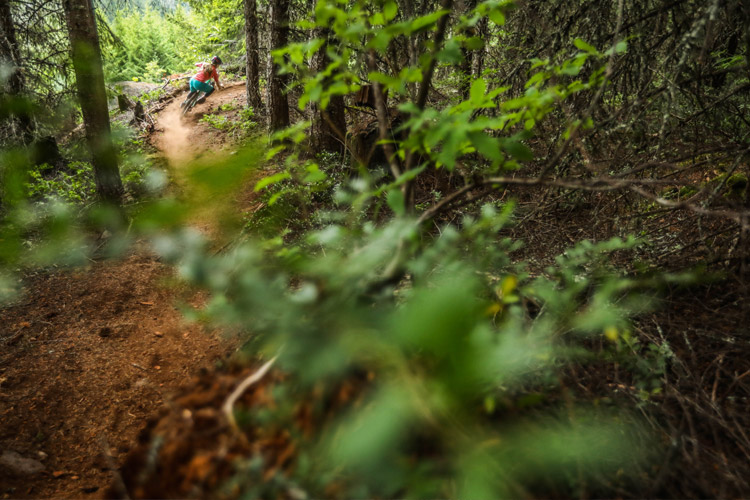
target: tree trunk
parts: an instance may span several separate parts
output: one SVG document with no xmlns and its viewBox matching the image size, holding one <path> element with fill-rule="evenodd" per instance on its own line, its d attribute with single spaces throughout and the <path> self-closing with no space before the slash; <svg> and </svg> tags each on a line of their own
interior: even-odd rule
<svg viewBox="0 0 750 500">
<path fill-rule="evenodd" d="M 12 17 L 9 0 L 0 0 L 0 66 L 4 65 L 10 67 L 11 71 L 7 81 L 7 93 L 11 99 L 16 100 L 23 97 L 25 84 Z M 29 106 L 13 106 L 17 109 L 21 108 L 20 112 L 15 112 L 15 119 L 11 121 L 12 128 L 17 130 L 24 143 L 28 144 L 32 142 L 34 129 L 32 121 L 28 111 Z M 0 88 L 0 93 L 6 90 Z"/>
<path fill-rule="evenodd" d="M 481 48 L 472 52 L 471 71 L 472 79 L 477 79 L 482 76 L 484 61 L 484 57 L 487 50 L 487 45 L 489 44 L 488 29 L 488 22 L 486 17 L 482 17 L 479 21 L 476 27 L 477 35 L 485 44 Z"/>
<path fill-rule="evenodd" d="M 289 7 L 289 0 L 271 0 L 269 4 L 271 15 L 269 62 L 268 95 L 267 99 L 269 110 L 269 127 L 273 131 L 282 129 L 290 125 L 288 98 L 286 94 L 288 75 L 280 75 L 278 65 L 273 62 L 270 52 L 286 46 L 288 41 Z"/>
<path fill-rule="evenodd" d="M 419 36 L 417 35 L 405 37 L 405 41 L 408 58 L 408 65 L 412 68 L 418 68 L 418 54 Z M 400 5 L 400 10 L 404 13 L 404 17 L 408 20 L 412 21 L 415 17 L 414 5 L 412 0 L 401 0 Z M 416 83 L 412 82 L 408 82 L 407 87 L 409 95 L 413 101 L 416 97 Z"/>
<path fill-rule="evenodd" d="M 462 61 L 459 66 L 459 93 L 461 96 L 462 100 L 468 100 L 470 95 L 470 90 L 472 78 L 471 69 L 472 71 L 472 52 L 468 49 L 464 47 L 462 49 Z M 467 16 L 474 6 L 472 0 L 458 0 L 457 5 L 457 16 L 465 15 Z M 465 34 L 470 37 L 473 33 L 469 31 Z"/>
<path fill-rule="evenodd" d="M 253 108 L 257 114 L 263 107 L 260 92 L 260 79 L 258 31 L 257 6 L 257 0 L 244 0 L 245 25 L 246 45 L 246 74 L 247 78 L 246 87 L 246 92 L 247 106 Z"/>
<path fill-rule="evenodd" d="M 90 0 L 63 0 L 63 4 L 69 35 L 76 78 L 77 89 L 83 116 L 87 142 L 91 153 L 98 195 L 104 201 L 120 205 L 123 189 L 118 167 L 116 151 L 111 139 L 111 133 L 102 67 L 102 61 L 93 6 Z"/>
<path fill-rule="evenodd" d="M 343 154 L 345 148 L 346 132 L 345 103 L 342 95 L 338 95 L 331 98 L 326 108 L 322 109 L 319 103 L 313 103 L 312 108 L 313 113 L 312 130 L 312 146 L 315 151 L 323 151 Z M 330 35 L 330 30 L 326 28 L 317 28 L 313 36 L 317 38 L 322 38 L 327 41 L 313 57 L 312 64 L 313 71 L 320 73 L 325 70 L 330 61 L 326 53 L 329 47 L 328 42 Z M 330 82 L 323 82 L 324 86 Z"/>
<path fill-rule="evenodd" d="M 744 20 L 744 29 L 746 65 L 746 71 L 750 76 L 750 16 L 750 1 L 746 0 L 740 2 L 741 7 Z"/>
</svg>

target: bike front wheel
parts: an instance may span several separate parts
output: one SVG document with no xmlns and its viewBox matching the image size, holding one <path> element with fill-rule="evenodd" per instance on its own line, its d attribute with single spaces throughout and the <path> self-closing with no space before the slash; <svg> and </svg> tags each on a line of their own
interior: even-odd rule
<svg viewBox="0 0 750 500">
<path fill-rule="evenodd" d="M 197 92 L 192 95 L 188 96 L 184 105 L 181 112 L 182 116 L 186 115 L 194 106 L 198 99 L 200 93 L 198 92 Z"/>
</svg>

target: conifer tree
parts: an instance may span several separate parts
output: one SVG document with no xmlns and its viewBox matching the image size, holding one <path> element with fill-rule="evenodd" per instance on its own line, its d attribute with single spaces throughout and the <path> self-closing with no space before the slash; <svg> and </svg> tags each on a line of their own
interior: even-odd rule
<svg viewBox="0 0 750 500">
<path fill-rule="evenodd" d="M 102 59 L 93 6 L 91 0 L 64 0 L 63 4 L 70 41 L 79 99 L 83 116 L 88 146 L 91 152 L 96 182 L 97 192 L 101 200 L 119 205 L 124 191 L 119 173 L 116 150 L 112 141 L 102 66 Z"/>
</svg>

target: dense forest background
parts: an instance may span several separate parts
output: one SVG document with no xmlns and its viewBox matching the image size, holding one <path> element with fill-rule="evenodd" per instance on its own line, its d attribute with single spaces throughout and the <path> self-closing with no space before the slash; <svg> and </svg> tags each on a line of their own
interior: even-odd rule
<svg viewBox="0 0 750 500">
<path fill-rule="evenodd" d="M 180 287 L 203 293 L 200 306 L 184 308 L 187 318 L 234 333 L 242 352 L 202 376 L 143 430 L 136 445 L 116 459 L 108 495 L 120 497 L 604 497 L 747 497 L 750 493 L 749 391 L 750 199 L 750 6 L 743 0 L 418 1 L 280 0 L 11 0 L 0 5 L 2 217 L 0 288 L 11 316 L 33 276 L 144 252 L 169 265 Z M 192 113 L 178 108 L 196 64 L 220 55 L 223 89 Z M 24 322 L 4 336 L 3 366 L 22 360 Z M 171 154 L 164 137 L 190 134 L 211 129 L 210 140 L 179 143 L 183 156 Z"/>
</svg>

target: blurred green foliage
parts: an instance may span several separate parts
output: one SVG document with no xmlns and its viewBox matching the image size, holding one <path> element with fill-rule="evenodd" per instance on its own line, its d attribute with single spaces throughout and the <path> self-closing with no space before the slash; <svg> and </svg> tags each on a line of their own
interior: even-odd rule
<svg viewBox="0 0 750 500">
<path fill-rule="evenodd" d="M 51 165 L 43 164 L 29 171 L 30 180 L 28 187 L 28 194 L 30 198 L 56 198 L 70 202 L 81 202 L 95 198 L 96 188 L 91 164 L 82 162 L 71 162 L 66 169 L 51 177 L 45 174 L 55 169 Z"/>
<path fill-rule="evenodd" d="M 294 474 L 258 484 L 259 465 L 256 461 L 232 481 L 253 496 L 325 496 L 332 484 L 340 497 L 451 497 L 490 498 L 581 494 L 589 481 L 606 491 L 604 478 L 632 477 L 656 449 L 633 413 L 596 408 L 571 398 L 561 382 L 567 366 L 601 362 L 601 345 L 616 348 L 632 317 L 650 309 L 661 285 L 685 278 L 666 275 L 639 277 L 622 275 L 611 262 L 613 256 L 629 253 L 639 244 L 635 239 L 583 242 L 558 257 L 555 265 L 536 275 L 509 256 L 521 243 L 498 236 L 512 221 L 513 204 L 488 203 L 434 233 L 422 227 L 422 218 L 409 216 L 401 188 L 433 168 L 464 169 L 479 177 L 522 168 L 535 159 L 527 143 L 550 115 L 558 114 L 563 101 L 578 93 L 595 90 L 605 84 L 605 61 L 627 50 L 624 42 L 602 52 L 580 39 L 573 42 L 577 51 L 562 62 L 534 61 L 523 95 L 513 97 L 481 78 L 472 81 L 468 99 L 437 109 L 410 101 L 409 85 L 422 82 L 432 63 L 457 64 L 463 51 L 480 48 L 475 39 L 455 36 L 396 75 L 363 65 L 360 48 L 384 55 L 394 41 L 437 30 L 445 11 L 438 11 L 412 20 L 401 17 L 394 1 L 341 3 L 318 1 L 313 20 L 300 22 L 300 28 L 329 28 L 328 48 L 320 39 L 305 40 L 274 52 L 274 61 L 295 76 L 301 90 L 300 109 L 315 101 L 324 110 L 334 95 L 347 95 L 359 88 L 363 71 L 400 100 L 399 110 L 407 117 L 392 144 L 402 167 L 411 154 L 420 160 L 398 178 L 377 179 L 364 169 L 334 180 L 317 162 L 301 160 L 307 124 L 301 122 L 278 134 L 268 156 L 284 167 L 255 184 L 266 195 L 268 216 L 277 204 L 276 228 L 285 231 L 261 244 L 243 244 L 227 255 L 207 256 L 193 237 L 163 242 L 163 248 L 183 248 L 177 261 L 184 277 L 211 290 L 212 299 L 201 315 L 247 330 L 251 349 L 279 355 L 279 366 L 293 377 L 287 383 L 277 411 L 257 425 L 282 422 L 294 428 L 295 403 L 328 390 L 356 380 L 358 400 L 304 445 Z M 486 17 L 502 26 L 510 2 L 486 1 L 458 21 L 457 33 Z M 327 50 L 328 68 L 315 74 L 309 62 L 318 50 Z M 337 208 L 311 215 L 315 186 L 331 195 L 317 206 Z M 562 139 L 593 122 L 572 119 Z M 392 209 L 393 219 L 380 217 L 383 203 Z M 323 404 L 317 417 L 330 418 Z"/>
<path fill-rule="evenodd" d="M 242 107 L 234 118 L 223 114 L 213 114 L 209 113 L 202 116 L 200 122 L 208 125 L 214 128 L 225 132 L 237 140 L 245 139 L 257 126 L 254 111 L 251 107 Z M 224 112 L 231 111 L 235 108 L 231 102 L 223 105 L 219 107 L 219 112 Z"/>
<path fill-rule="evenodd" d="M 243 4 L 242 0 L 187 0 L 199 22 L 194 24 L 193 40 L 198 42 L 198 51 L 211 55 L 220 55 L 225 65 L 232 65 L 239 61 L 244 68 L 245 46 Z M 263 18 L 263 13 L 269 4 L 265 1 L 261 0 L 257 2 L 259 19 Z"/>
<path fill-rule="evenodd" d="M 543 479 L 545 492 L 565 490 L 567 479 L 609 476 L 621 468 L 632 472 L 644 458 L 639 449 L 647 435 L 628 411 L 618 415 L 584 406 L 567 407 L 558 395 L 559 376 L 567 364 L 595 362 L 584 342 L 603 337 L 606 327 L 626 328 L 629 316 L 645 309 L 641 294 L 629 285 L 638 281 L 617 276 L 606 264 L 606 255 L 631 248 L 634 242 L 613 241 L 573 250 L 544 276 L 531 278 L 522 264 L 512 263 L 508 255 L 515 246 L 511 241 L 497 239 L 497 232 L 510 222 L 511 206 L 499 212 L 487 204 L 480 217 L 442 228 L 440 237 L 421 237 L 414 220 L 399 218 L 379 226 L 358 223 L 354 208 L 330 217 L 338 221 L 306 234 L 298 245 L 245 243 L 225 255 L 211 255 L 193 232 L 161 239 L 158 248 L 175 262 L 185 279 L 211 290 L 211 301 L 199 315 L 247 332 L 250 349 L 279 354 L 278 366 L 293 377 L 288 380 L 277 411 L 262 425 L 294 425 L 296 405 L 322 386 L 334 394 L 341 384 L 356 380 L 359 401 L 332 422 L 322 423 L 311 440 L 303 440 L 300 462 L 308 464 L 286 481 L 256 483 L 252 475 L 236 478 L 251 495 L 284 495 L 292 483 L 312 497 L 324 496 L 326 484 L 319 483 L 320 476 L 340 485 L 342 497 L 518 497 Z M 383 282 L 382 277 L 393 257 L 405 247 L 410 270 L 399 283 Z M 524 410 L 521 403 L 504 406 L 493 402 L 520 398 L 541 393 L 543 403 Z M 532 299 L 541 309 L 532 316 L 527 306 Z M 586 312 L 595 309 L 603 313 L 591 320 Z M 329 410 L 321 406 L 318 416 L 322 421 Z"/>
<path fill-rule="evenodd" d="M 133 80 L 160 83 L 166 75 L 194 71 L 194 63 L 209 59 L 214 53 L 221 53 L 222 58 L 227 57 L 212 42 L 212 29 L 201 13 L 178 5 L 170 13 L 160 13 L 148 7 L 141 12 L 136 10 L 119 12 L 110 25 L 117 38 L 117 42 L 108 45 L 104 60 L 106 78 L 111 82 Z"/>
<path fill-rule="evenodd" d="M 249 497 L 329 497 L 332 486 L 340 497 L 451 497 L 484 498 L 581 495 L 589 481 L 594 494 L 635 477 L 654 449 L 653 438 L 627 408 L 602 408 L 574 398 L 563 385 L 567 367 L 607 361 L 595 346 L 610 343 L 620 357 L 642 353 L 627 335 L 632 317 L 649 309 L 660 285 L 683 279 L 665 274 L 642 277 L 622 274 L 611 264 L 613 256 L 629 253 L 639 244 L 633 239 L 580 243 L 557 258 L 554 265 L 537 274 L 510 256 L 523 243 L 501 236 L 513 222 L 513 203 L 489 202 L 474 211 L 459 212 L 454 222 L 428 232 L 418 214 L 409 216 L 401 188 L 431 168 L 453 169 L 472 158 L 479 176 L 518 169 L 535 158 L 527 143 L 542 121 L 573 94 L 603 85 L 601 61 L 626 47 L 601 52 L 577 39 L 578 52 L 559 65 L 537 60 L 522 96 L 506 99 L 504 88 L 490 88 L 483 78 L 472 83 L 469 98 L 442 110 L 403 103 L 405 139 L 394 142 L 399 159 L 418 154 L 425 160 L 395 180 L 362 173 L 348 177 L 334 158 L 301 159 L 307 123 L 299 123 L 265 143 L 258 138 L 235 154 L 185 167 L 179 198 L 154 198 L 127 209 L 131 222 L 108 243 L 112 254 L 136 236 L 152 236 L 155 248 L 186 280 L 211 292 L 207 306 L 191 314 L 239 330 L 249 350 L 278 356 L 278 366 L 289 375 L 276 389 L 276 409 L 245 416 L 243 422 L 283 426 L 293 432 L 298 402 L 313 400 L 312 416 L 319 425 L 312 436 L 297 435 L 300 445 L 293 473 L 264 478 L 263 457 L 249 457 L 232 482 Z M 17 286 L 11 273 L 24 266 L 80 263 L 95 250 L 90 232 L 113 226 L 111 210 L 96 206 L 81 212 L 46 195 L 57 193 L 69 200 L 87 186 L 84 166 L 55 185 L 39 185 L 43 171 L 34 170 L 24 149 L 9 149 L 2 152 L 3 219 L 0 228 L 0 289 L 7 299 Z M 307 60 L 324 45 L 318 39 L 292 45 L 274 54 L 303 89 L 300 107 L 315 101 L 324 108 L 332 96 L 350 93 L 360 85 L 354 47 L 384 53 L 395 39 L 433 32 L 446 12 L 438 11 L 412 20 L 399 20 L 396 1 L 378 3 L 318 1 L 312 26 L 329 27 L 341 43 L 338 50 L 329 50 L 330 65 L 320 74 L 309 73 Z M 189 32 L 190 24 L 149 33 L 163 18 L 149 10 L 143 16 L 118 18 L 114 28 L 132 44 L 108 63 L 111 78 L 122 79 L 171 68 L 191 58 L 176 42 L 187 33 L 196 39 L 219 40 L 229 24 Z M 187 221 L 225 216 L 232 238 L 241 230 L 230 203 L 251 172 L 272 159 L 282 167 L 255 185 L 267 194 L 268 219 L 259 241 L 237 238 L 219 253 L 195 230 L 184 228 Z M 367 78 L 406 98 L 409 83 L 421 82 L 432 58 L 446 64 L 459 62 L 462 49 L 477 50 L 476 40 L 456 37 L 397 76 L 371 70 Z M 631 365 L 641 372 L 642 389 L 652 395 L 668 354 L 663 352 Z M 484 16 L 501 26 L 509 2 L 483 1 L 459 23 L 468 27 Z M 353 400 L 337 402 L 335 395 L 344 384 L 354 385 Z M 30 184 L 42 194 L 45 201 L 28 201 Z M 475 113 L 480 108 L 498 111 L 490 118 Z M 201 7 L 219 13 L 218 0 Z M 282 233 L 292 227 L 296 235 L 290 242 Z M 568 131 L 592 124 L 573 121 Z M 390 207 L 394 216 L 383 217 L 383 206 Z M 577 78 L 587 64 L 587 79 Z M 294 217 L 306 223 L 288 226 Z M 154 187 L 165 179 L 151 177 Z M 250 110 L 242 118 L 251 123 Z"/>
</svg>

